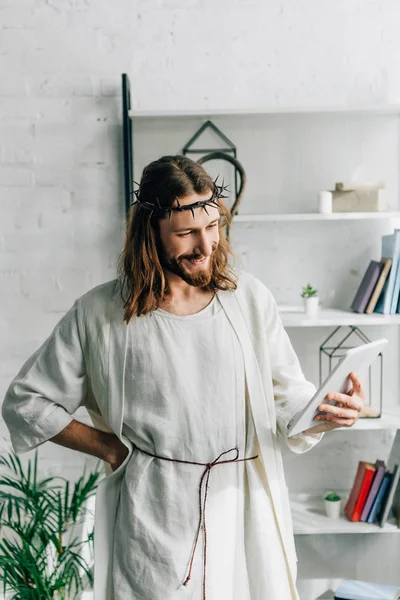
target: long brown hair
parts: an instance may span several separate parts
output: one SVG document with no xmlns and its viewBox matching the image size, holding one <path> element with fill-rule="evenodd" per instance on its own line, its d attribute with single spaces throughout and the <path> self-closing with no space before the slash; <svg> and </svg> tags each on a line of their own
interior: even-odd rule
<svg viewBox="0 0 400 600">
<path fill-rule="evenodd" d="M 158 250 L 158 228 L 159 218 L 136 204 L 131 207 L 124 245 L 119 263 L 122 297 L 124 304 L 124 320 L 128 323 L 133 315 L 144 315 L 158 308 L 160 301 L 169 293 L 168 284 L 160 260 Z M 201 165 L 184 156 L 165 156 L 151 163 L 144 169 L 139 186 L 140 201 L 155 204 L 157 198 L 161 206 L 170 207 L 176 198 L 182 198 L 193 193 L 200 194 L 214 190 L 214 182 Z M 214 254 L 212 278 L 206 289 L 211 291 L 218 290 L 236 290 L 236 277 L 233 270 L 229 265 L 229 258 L 234 255 L 223 229 L 231 223 L 231 215 L 223 200 L 219 199 L 219 209 L 221 217 L 219 223 L 220 240 Z"/>
</svg>

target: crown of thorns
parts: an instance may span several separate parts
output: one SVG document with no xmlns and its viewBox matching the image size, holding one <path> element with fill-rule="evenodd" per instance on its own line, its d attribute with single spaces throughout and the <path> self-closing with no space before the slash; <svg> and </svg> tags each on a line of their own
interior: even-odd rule
<svg viewBox="0 0 400 600">
<path fill-rule="evenodd" d="M 223 193 L 228 191 L 228 186 L 224 185 L 223 181 L 221 186 L 217 184 L 218 176 L 213 183 L 214 187 L 212 195 L 209 199 L 202 201 L 198 201 L 188 205 L 181 205 L 177 196 L 175 199 L 178 206 L 170 207 L 161 206 L 158 197 L 155 198 L 155 202 L 143 201 L 141 198 L 140 189 L 140 185 L 135 182 L 134 183 L 139 186 L 133 193 L 136 198 L 132 203 L 132 206 L 137 204 L 139 209 L 144 209 L 150 212 L 152 214 L 159 215 L 168 213 L 170 219 L 173 212 L 181 212 L 190 210 L 194 219 L 195 217 L 194 209 L 202 208 L 208 216 L 207 206 L 219 208 L 218 200 L 227 198 L 227 196 Z"/>
</svg>

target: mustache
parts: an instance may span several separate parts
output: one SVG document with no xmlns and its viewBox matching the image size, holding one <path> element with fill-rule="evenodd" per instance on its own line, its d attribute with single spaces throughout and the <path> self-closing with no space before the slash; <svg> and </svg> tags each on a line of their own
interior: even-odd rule
<svg viewBox="0 0 400 600">
<path fill-rule="evenodd" d="M 185 255 L 181 257 L 180 256 L 180 260 L 186 259 L 191 260 L 199 260 L 205 258 L 207 258 L 206 255 L 196 254 L 193 254 L 189 255 Z M 210 253 L 209 258 L 212 258 L 213 254 L 217 247 L 217 245 L 213 245 L 211 255 Z"/>
<path fill-rule="evenodd" d="M 181 256 L 181 260 L 185 259 L 192 260 L 200 260 L 206 258 L 206 256 L 204 255 L 186 255 L 182 257 Z"/>
</svg>

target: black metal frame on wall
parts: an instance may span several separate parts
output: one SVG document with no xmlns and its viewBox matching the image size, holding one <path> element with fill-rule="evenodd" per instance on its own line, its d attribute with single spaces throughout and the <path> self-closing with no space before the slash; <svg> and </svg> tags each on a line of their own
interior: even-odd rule
<svg viewBox="0 0 400 600">
<path fill-rule="evenodd" d="M 132 120 L 129 114 L 131 107 L 131 90 L 129 78 L 127 74 L 122 74 L 122 113 L 123 135 L 123 151 L 124 173 L 124 188 L 125 208 L 126 216 L 128 216 L 132 200 L 133 188 L 133 150 L 132 127 Z"/>
<path fill-rule="evenodd" d="M 213 123 L 208 119 L 192 136 L 189 141 L 185 144 L 181 152 L 185 155 L 192 153 L 205 155 L 197 162 L 201 163 L 215 159 L 221 159 L 228 160 L 235 168 L 234 182 L 235 202 L 232 208 L 236 208 L 233 214 L 236 214 L 238 205 L 244 190 L 246 180 L 246 176 L 243 168 L 237 160 L 237 149 L 234 143 Z M 122 74 L 122 112 L 123 146 L 124 184 L 125 211 L 127 218 L 133 198 L 134 176 L 133 161 L 133 123 L 130 113 L 132 107 L 131 96 L 131 87 L 129 78 L 127 74 Z M 215 148 L 192 148 L 192 146 L 199 138 L 204 131 L 209 128 L 214 132 L 222 143 L 222 144 Z M 238 183 L 238 174 L 240 179 L 240 187 Z"/>
<path fill-rule="evenodd" d="M 232 154 L 233 159 L 237 159 L 237 149 L 234 143 L 211 121 L 207 120 L 192 136 L 188 142 L 184 146 L 181 153 L 186 156 L 188 154 L 203 154 L 206 159 L 208 154 L 211 160 L 213 157 L 220 158 L 227 155 Z M 192 148 L 193 144 L 197 141 L 206 129 L 211 129 L 226 146 L 225 147 L 209 148 Z M 234 182 L 235 190 L 235 200 L 238 196 L 238 190 L 237 171 L 235 170 Z"/>
</svg>

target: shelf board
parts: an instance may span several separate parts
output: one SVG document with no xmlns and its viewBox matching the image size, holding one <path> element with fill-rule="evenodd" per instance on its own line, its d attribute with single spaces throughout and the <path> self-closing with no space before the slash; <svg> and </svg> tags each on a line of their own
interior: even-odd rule
<svg viewBox="0 0 400 600">
<path fill-rule="evenodd" d="M 288 222 L 293 221 L 325 221 L 348 220 L 368 220 L 391 219 L 400 219 L 400 212 L 380 211 L 382 212 L 355 212 L 323 214 L 319 213 L 277 214 L 244 214 L 238 215 L 233 218 L 233 223 L 269 222 L 273 222 L 284 221 Z"/>
<path fill-rule="evenodd" d="M 219 116 L 227 117 L 232 116 L 243 116 L 306 115 L 330 114 L 359 115 L 400 115 L 400 105 L 388 105 L 386 106 L 344 106 L 320 107 L 316 106 L 292 107 L 267 107 L 218 109 L 208 108 L 199 108 L 178 110 L 174 109 L 169 110 L 149 109 L 133 109 L 129 110 L 129 114 L 130 118 L 163 118 L 198 117 L 209 118 Z"/>
<path fill-rule="evenodd" d="M 357 326 L 364 325 L 379 325 L 383 326 L 390 325 L 400 325 L 400 314 L 384 315 L 376 313 L 368 314 L 329 308 L 321 308 L 317 317 L 307 317 L 301 307 L 293 307 L 289 310 L 283 305 L 279 307 L 283 324 L 285 328 L 296 327 L 321 327 L 345 325 L 353 325 Z"/>
<path fill-rule="evenodd" d="M 298 494 L 290 496 L 290 502 L 295 535 L 343 534 L 390 533 L 400 533 L 400 529 L 396 525 L 394 518 L 390 517 L 388 521 L 382 529 L 378 524 L 356 523 L 349 521 L 343 512 L 345 503 L 344 500 L 348 497 L 349 491 L 342 494 L 342 514 L 339 519 L 332 519 L 326 516 L 324 509 L 324 502 L 323 495 Z"/>
<path fill-rule="evenodd" d="M 400 410 L 394 408 L 392 409 L 385 410 L 379 418 L 362 418 L 357 421 L 351 428 L 351 430 L 365 431 L 370 430 L 399 429 L 400 429 Z M 348 431 L 348 428 L 339 428 L 332 431 Z"/>
<path fill-rule="evenodd" d="M 337 428 L 331 431 L 333 432 L 350 432 L 355 430 L 360 431 L 400 429 L 400 409 L 392 408 L 383 411 L 381 416 L 377 418 L 361 418 L 350 428 L 344 427 Z"/>
</svg>

